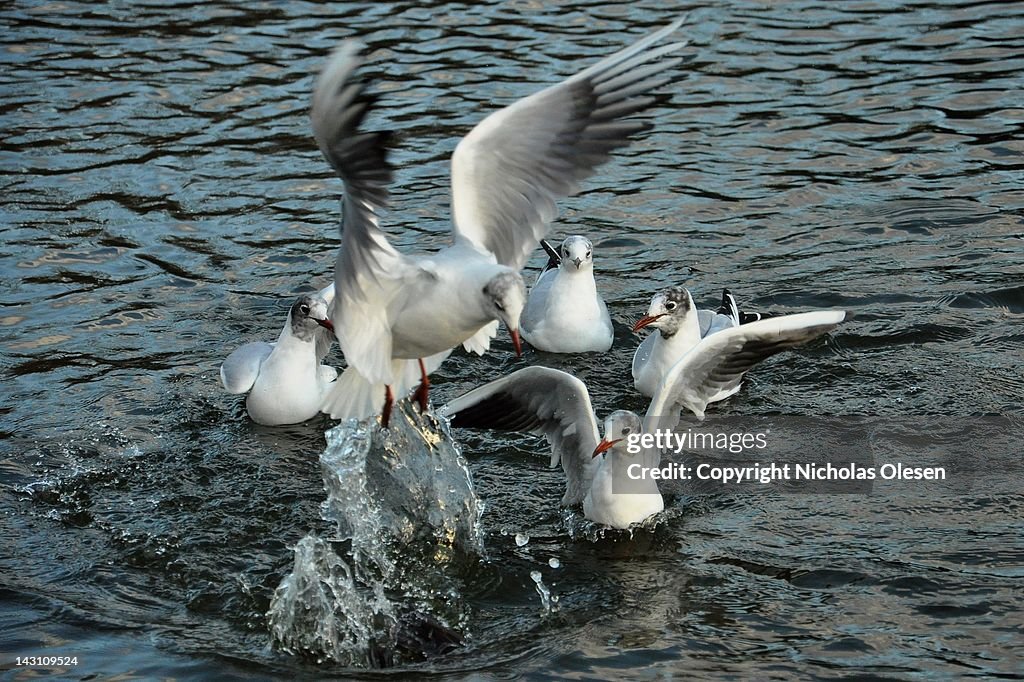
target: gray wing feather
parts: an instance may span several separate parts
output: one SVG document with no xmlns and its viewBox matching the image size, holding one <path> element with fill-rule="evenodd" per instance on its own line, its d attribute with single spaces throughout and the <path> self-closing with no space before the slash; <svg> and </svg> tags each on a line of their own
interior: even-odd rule
<svg viewBox="0 0 1024 682">
<path fill-rule="evenodd" d="M 731 317 L 709 310 L 701 309 L 697 311 L 700 328 L 700 334 L 702 338 L 708 335 L 736 326 L 738 323 Z"/>
<path fill-rule="evenodd" d="M 528 331 L 532 331 L 546 318 L 548 309 L 550 305 L 550 290 L 560 270 L 556 268 L 542 272 L 529 294 L 520 322 L 521 328 Z"/>
<path fill-rule="evenodd" d="M 455 234 L 494 254 L 499 262 L 519 270 L 557 215 L 555 200 L 578 193 L 580 181 L 590 176 L 617 149 L 628 145 L 632 136 L 651 127 L 650 122 L 624 119 L 650 107 L 659 99 L 651 93 L 671 81 L 667 71 L 679 63 L 679 58 L 663 59 L 685 45 L 677 42 L 654 49 L 649 48 L 678 29 L 681 19 L 568 79 L 519 101 L 487 117 L 460 142 L 452 158 L 452 200 Z"/>
<path fill-rule="evenodd" d="M 551 467 L 560 461 L 567 478 L 567 488 L 562 504 L 578 504 L 582 502 L 592 482 L 596 465 L 592 455 L 599 441 L 598 427 L 585 384 L 574 376 L 551 368 L 536 366 L 523 369 L 478 388 L 453 400 L 442 408 L 442 413 L 449 417 L 453 427 L 529 432 L 545 435 L 552 448 Z"/>
<path fill-rule="evenodd" d="M 220 378 L 225 389 L 228 393 L 237 394 L 248 392 L 256 382 L 262 364 L 273 351 L 274 345 L 270 343 L 260 341 L 247 343 L 233 351 L 223 362 L 220 369 Z"/>
<path fill-rule="evenodd" d="M 319 327 L 314 332 L 316 354 L 317 362 L 322 362 L 329 352 L 336 338 L 334 333 L 327 329 Z"/>
<path fill-rule="evenodd" d="M 335 299 L 331 307 L 336 336 L 348 362 L 373 383 L 391 383 L 391 338 L 388 307 L 397 299 L 404 283 L 423 271 L 394 249 L 380 228 L 379 215 L 387 204 L 393 169 L 387 158 L 387 146 L 392 131 L 360 131 L 360 126 L 376 98 L 367 92 L 367 81 L 356 77 L 355 72 L 362 62 L 359 43 L 346 41 L 335 51 L 317 81 L 313 96 L 311 119 L 314 135 L 321 152 L 344 183 L 345 193 L 342 210 L 341 246 L 335 268 Z"/>
<path fill-rule="evenodd" d="M 319 326 L 314 333 L 316 345 L 316 355 L 318 363 L 325 358 L 336 338 L 334 333 Z M 333 317 L 332 309 L 334 305 L 336 286 L 336 282 L 332 282 L 319 291 L 317 295 L 327 304 L 328 316 Z"/>
<path fill-rule="evenodd" d="M 333 303 L 335 298 L 336 284 L 333 280 L 325 287 L 318 291 L 317 295 L 327 304 L 329 311 Z"/>
<path fill-rule="evenodd" d="M 657 333 L 652 333 L 647 336 L 639 345 L 635 351 L 632 363 L 632 375 L 635 379 L 640 372 L 640 368 L 644 366 L 649 359 L 656 341 Z"/>
<path fill-rule="evenodd" d="M 773 318 L 723 330 L 705 338 L 670 369 L 656 391 L 648 410 L 646 422 L 652 428 L 672 428 L 678 423 L 680 407 L 689 409 L 700 419 L 704 419 L 704 411 L 709 401 L 724 389 L 738 381 L 747 370 L 768 357 L 803 344 L 835 328 L 845 317 L 845 311 L 817 311 Z"/>
</svg>

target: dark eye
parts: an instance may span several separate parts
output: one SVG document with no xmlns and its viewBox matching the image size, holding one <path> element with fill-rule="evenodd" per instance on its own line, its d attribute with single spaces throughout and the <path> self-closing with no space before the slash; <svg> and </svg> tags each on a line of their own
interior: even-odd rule
<svg viewBox="0 0 1024 682">
<path fill-rule="evenodd" d="M 628 427 L 624 427 L 621 431 L 622 435 L 627 435 L 631 433 L 631 429 Z"/>
<path fill-rule="evenodd" d="M 505 310 L 504 306 L 501 302 L 497 301 L 495 301 L 495 306 L 499 311 L 503 311 Z"/>
<path fill-rule="evenodd" d="M 588 250 L 586 254 L 586 258 L 591 258 L 592 254 L 592 251 Z"/>
<path fill-rule="evenodd" d="M 674 302 L 667 302 L 665 306 L 666 310 L 670 311 L 674 310 L 677 306 L 678 305 Z"/>
<path fill-rule="evenodd" d="M 304 304 L 300 306 L 300 311 L 303 315 L 307 315 L 310 313 L 310 309 L 308 305 Z"/>
</svg>

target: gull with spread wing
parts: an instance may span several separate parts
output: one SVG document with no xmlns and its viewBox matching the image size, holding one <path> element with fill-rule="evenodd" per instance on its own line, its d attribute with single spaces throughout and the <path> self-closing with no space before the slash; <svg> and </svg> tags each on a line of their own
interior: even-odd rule
<svg viewBox="0 0 1024 682">
<path fill-rule="evenodd" d="M 637 347 L 632 363 L 632 373 L 636 390 L 645 396 L 652 397 L 666 373 L 705 337 L 723 330 L 770 317 L 766 314 L 741 312 L 738 308 L 735 298 L 728 289 L 723 290 L 721 305 L 716 311 L 697 309 L 688 290 L 682 287 L 672 287 L 653 296 L 646 316 L 637 321 L 633 327 L 634 333 L 648 327 L 656 330 Z M 734 385 L 726 387 L 708 402 L 716 402 L 729 397 L 739 391 L 741 376 Z"/>
<path fill-rule="evenodd" d="M 579 183 L 651 123 L 630 117 L 659 101 L 653 92 L 668 83 L 682 43 L 657 44 L 678 29 L 681 19 L 571 77 L 489 115 L 458 143 L 451 163 L 453 244 L 432 255 L 405 255 L 393 248 L 380 226 L 380 214 L 387 205 L 393 170 L 385 151 L 391 133 L 361 131 L 361 125 L 375 98 L 367 92 L 367 82 L 354 76 L 361 62 L 359 45 L 348 41 L 336 51 L 318 79 L 313 96 L 311 121 L 318 147 L 345 184 L 341 245 L 335 269 L 336 299 L 330 315 L 348 366 L 320 407 L 334 418 L 362 418 L 380 413 L 385 427 L 396 390 L 400 396 L 419 382 L 416 397 L 425 410 L 429 385 L 427 377 L 459 344 L 479 354 L 487 350 L 501 320 L 509 329 L 516 351 L 520 352 L 518 331 L 526 293 L 519 271 L 557 214 L 555 200 L 579 192 Z"/>
<path fill-rule="evenodd" d="M 633 448 L 640 451 L 632 454 L 626 442 L 631 434 L 639 434 L 642 429 L 672 429 L 677 425 L 681 409 L 688 409 L 701 420 L 708 402 L 762 359 L 809 341 L 835 328 L 845 317 L 845 312 L 824 310 L 769 319 L 723 330 L 704 338 L 665 375 L 650 404 L 643 423 L 636 414 L 623 410 L 614 411 L 604 422 L 604 437 L 600 439 L 590 397 L 584 382 L 560 370 L 536 366 L 523 369 L 455 398 L 441 409 L 453 427 L 479 428 L 531 432 L 545 435 L 552 448 L 551 467 L 561 463 L 567 482 L 563 505 L 582 504 L 585 518 L 616 528 L 625 528 L 663 510 L 664 503 L 654 478 L 635 480 L 624 475 L 629 465 L 635 462 L 648 469 L 658 467 L 661 453 L 653 449 Z"/>
</svg>

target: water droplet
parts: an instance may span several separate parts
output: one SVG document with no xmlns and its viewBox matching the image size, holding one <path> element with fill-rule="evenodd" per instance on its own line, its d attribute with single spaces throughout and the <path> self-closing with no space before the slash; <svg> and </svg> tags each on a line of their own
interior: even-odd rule
<svg viewBox="0 0 1024 682">
<path fill-rule="evenodd" d="M 550 567 L 555 569 L 560 568 L 560 560 L 557 558 L 553 557 L 549 559 L 548 564 Z"/>
<path fill-rule="evenodd" d="M 533 570 L 530 575 L 535 584 L 535 588 L 540 597 L 543 615 L 550 615 L 555 609 L 552 604 L 552 596 L 548 587 L 542 581 L 541 571 L 537 570 Z"/>
<path fill-rule="evenodd" d="M 522 533 L 517 533 L 515 537 L 515 542 L 518 547 L 522 547 L 526 545 L 530 540 L 530 536 L 526 534 Z"/>
</svg>

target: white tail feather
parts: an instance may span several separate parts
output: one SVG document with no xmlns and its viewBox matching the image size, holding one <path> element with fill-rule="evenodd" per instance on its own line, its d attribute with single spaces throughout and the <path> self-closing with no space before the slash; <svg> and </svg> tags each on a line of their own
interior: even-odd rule
<svg viewBox="0 0 1024 682">
<path fill-rule="evenodd" d="M 348 367 L 334 383 L 324 400 L 320 410 L 334 419 L 363 419 L 380 414 L 384 405 L 386 389 L 385 384 L 372 384 L 352 367 Z M 403 399 L 420 383 L 421 375 L 418 360 L 392 360 L 392 376 L 396 377 L 396 383 L 391 387 L 396 401 Z M 451 352 L 450 350 L 423 359 L 428 375 L 438 368 Z"/>
<path fill-rule="evenodd" d="M 368 381 L 352 367 L 348 367 L 334 383 L 319 409 L 334 419 L 346 420 L 351 418 L 362 419 L 380 414 L 383 407 L 385 396 L 385 384 L 372 384 Z"/>
</svg>

